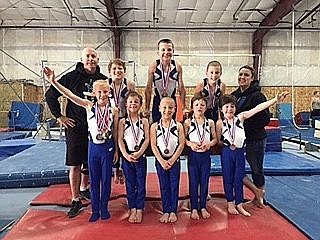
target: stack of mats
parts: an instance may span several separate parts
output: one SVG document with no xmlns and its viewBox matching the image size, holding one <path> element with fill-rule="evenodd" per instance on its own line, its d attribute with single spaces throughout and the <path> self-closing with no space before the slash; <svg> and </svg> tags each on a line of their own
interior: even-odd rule
<svg viewBox="0 0 320 240">
<path fill-rule="evenodd" d="M 267 131 L 267 136 L 266 151 L 270 151 L 281 152 L 282 150 L 282 141 L 281 130 L 279 124 L 279 120 L 275 118 L 273 118 L 269 121 L 271 122 L 265 127 L 266 133 Z"/>
</svg>

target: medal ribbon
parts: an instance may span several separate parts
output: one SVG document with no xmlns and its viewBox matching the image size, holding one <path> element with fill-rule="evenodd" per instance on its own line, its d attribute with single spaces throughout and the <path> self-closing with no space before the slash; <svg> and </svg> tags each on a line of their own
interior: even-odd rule
<svg viewBox="0 0 320 240">
<path fill-rule="evenodd" d="M 99 108 L 98 103 L 96 103 L 95 110 L 95 115 L 97 119 L 98 131 L 100 132 L 104 132 L 108 129 L 109 125 L 109 119 L 108 110 L 109 110 L 108 106 L 105 106 L 104 110 L 103 108 L 103 111 Z"/>
<path fill-rule="evenodd" d="M 171 120 L 166 136 L 165 136 L 164 132 L 164 128 L 162 123 L 162 119 L 160 122 L 161 125 L 160 126 L 161 131 L 164 144 L 167 150 L 168 148 L 170 137 L 170 131 L 172 124 L 173 120 Z"/>
<path fill-rule="evenodd" d="M 118 107 L 119 99 L 121 90 L 122 90 L 123 81 L 121 81 L 121 82 L 118 93 L 117 94 L 116 87 L 116 86 L 114 82 L 112 82 L 112 87 L 113 85 L 112 89 L 114 97 L 116 107 Z"/>
<path fill-rule="evenodd" d="M 199 126 L 196 119 L 195 120 L 195 116 L 194 119 L 196 127 L 198 137 L 200 144 L 202 144 L 204 140 L 205 134 L 205 126 L 206 122 L 204 118 L 204 121 L 202 135 L 201 135 L 200 131 Z"/>
<path fill-rule="evenodd" d="M 169 64 L 167 74 L 165 74 L 164 68 L 163 64 L 161 64 L 162 76 L 162 80 L 163 92 L 167 93 L 167 89 L 169 81 L 169 77 L 171 69 L 171 64 Z"/>
<path fill-rule="evenodd" d="M 129 113 L 128 112 L 128 116 L 130 124 L 131 131 L 134 139 L 135 145 L 138 146 L 138 143 L 140 131 L 140 124 L 141 122 L 139 116 L 138 119 L 138 130 L 136 133 L 135 128 L 135 127 L 133 122 L 131 118 Z"/>
<path fill-rule="evenodd" d="M 211 93 L 209 82 L 208 84 L 208 90 L 210 98 L 212 102 L 212 108 L 214 108 L 215 104 L 216 95 L 214 94 L 216 93 L 218 88 L 218 84 L 216 83 L 215 89 L 212 94 L 212 91 Z"/>
<path fill-rule="evenodd" d="M 226 119 L 226 123 L 228 130 L 228 134 L 230 138 L 232 146 L 233 144 L 234 146 L 235 134 L 235 122 L 233 117 L 232 128 L 232 130 L 229 126 L 229 124 L 227 120 Z"/>
</svg>

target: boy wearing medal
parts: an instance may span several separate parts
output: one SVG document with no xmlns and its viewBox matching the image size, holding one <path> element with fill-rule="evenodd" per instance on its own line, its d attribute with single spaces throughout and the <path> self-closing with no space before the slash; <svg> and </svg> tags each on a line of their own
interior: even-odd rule
<svg viewBox="0 0 320 240">
<path fill-rule="evenodd" d="M 130 213 L 128 221 L 131 223 L 142 223 L 142 217 L 146 192 L 146 176 L 147 172 L 146 159 L 144 153 L 149 144 L 149 124 L 147 118 L 139 118 L 139 113 L 142 103 L 142 96 L 135 92 L 129 92 L 126 99 L 127 117 L 120 120 L 119 124 L 118 137 L 119 135 L 118 141 L 120 150 L 124 158 L 122 164 L 125 176 L 125 183 L 127 194 L 128 206 Z"/>
<path fill-rule="evenodd" d="M 149 67 L 148 72 L 148 76 L 147 85 L 145 91 L 145 109 L 144 116 L 148 118 L 150 117 L 150 108 L 151 100 L 153 89 L 152 85 L 154 85 L 154 93 L 152 111 L 152 122 L 158 122 L 161 117 L 159 110 L 160 100 L 165 97 L 170 97 L 176 100 L 176 95 L 180 94 L 182 106 L 183 110 L 184 108 L 186 90 L 185 92 L 184 84 L 182 78 L 182 67 L 181 63 L 177 62 L 176 60 L 172 59 L 174 51 L 174 45 L 171 39 L 162 39 L 158 41 L 158 47 L 157 54 L 160 58 L 155 61 L 153 61 Z"/>
<path fill-rule="evenodd" d="M 225 85 L 221 80 L 222 71 L 222 67 L 219 61 L 212 61 L 208 63 L 206 71 L 206 75 L 207 77 L 202 80 L 202 81 L 198 83 L 195 89 L 195 93 L 199 93 L 201 92 L 208 100 L 207 108 L 205 112 L 205 116 L 207 119 L 211 119 L 215 121 L 216 123 L 219 118 L 219 103 L 221 98 L 225 93 L 226 86 Z"/>
<path fill-rule="evenodd" d="M 227 207 L 228 213 L 234 215 L 241 214 L 245 216 L 250 216 L 252 215 L 243 208 L 243 178 L 245 174 L 245 133 L 243 125 L 244 120 L 248 119 L 257 113 L 266 109 L 275 104 L 283 101 L 288 94 L 288 92 L 282 92 L 281 94 L 277 94 L 275 98 L 262 103 L 250 110 L 242 112 L 235 116 L 237 101 L 235 97 L 231 95 L 224 95 L 221 102 L 222 108 L 222 112 L 224 117 L 222 130 L 223 148 L 221 158 L 222 171 L 223 177 L 224 189 L 227 202 Z"/>
<path fill-rule="evenodd" d="M 162 118 L 157 122 L 152 124 L 150 130 L 150 135 L 151 147 L 156 159 L 156 167 L 160 185 L 161 198 L 162 202 L 163 214 L 159 220 L 162 223 L 172 223 L 177 221 L 177 212 L 179 192 L 179 185 L 181 164 L 180 163 L 179 158 L 183 150 L 185 142 L 184 130 L 182 124 L 173 120 L 173 115 L 175 111 L 175 103 L 173 99 L 168 97 L 161 98 L 159 109 Z"/>
<path fill-rule="evenodd" d="M 86 99 L 83 99 L 75 95 L 69 90 L 64 87 L 55 79 L 54 72 L 49 68 L 45 66 L 44 72 L 53 86 L 61 93 L 76 104 L 85 108 L 87 113 L 87 119 L 90 136 L 89 145 L 89 151 L 88 155 L 89 161 L 89 173 L 91 188 L 91 194 L 92 214 L 88 222 L 95 222 L 101 217 L 102 221 L 110 218 L 110 214 L 108 210 L 108 202 L 110 197 L 111 191 L 112 163 L 118 161 L 118 154 L 117 139 L 118 119 L 118 109 L 109 106 L 109 90 L 110 90 L 108 82 L 104 80 L 98 80 L 93 83 L 93 93 L 96 99 L 95 103 Z"/>
<path fill-rule="evenodd" d="M 125 78 L 126 72 L 126 66 L 124 61 L 118 58 L 115 58 L 110 61 L 108 65 L 108 69 L 110 76 L 108 80 L 110 87 L 110 103 L 112 107 L 117 107 L 119 111 L 119 119 L 125 117 L 126 113 L 125 99 L 129 91 L 135 91 L 135 83 Z M 117 185 L 118 183 L 123 184 L 124 180 L 123 172 L 121 166 L 122 159 L 120 155 L 120 160 L 114 166 L 114 181 Z"/>
<path fill-rule="evenodd" d="M 207 106 L 206 98 L 201 93 L 197 93 L 191 100 L 191 106 L 193 113 L 190 119 L 186 119 L 184 125 L 186 140 L 186 145 L 191 148 L 188 155 L 189 190 L 190 194 L 191 212 L 191 219 L 197 220 L 200 219 L 199 211 L 201 214 L 202 218 L 206 219 L 210 217 L 210 213 L 206 210 L 206 203 L 208 194 L 208 190 L 210 171 L 211 163 L 210 152 L 210 148 L 214 146 L 218 141 L 216 135 L 214 120 L 205 118 L 205 113 Z M 200 191 L 200 197 L 199 194 L 199 189 Z"/>
</svg>

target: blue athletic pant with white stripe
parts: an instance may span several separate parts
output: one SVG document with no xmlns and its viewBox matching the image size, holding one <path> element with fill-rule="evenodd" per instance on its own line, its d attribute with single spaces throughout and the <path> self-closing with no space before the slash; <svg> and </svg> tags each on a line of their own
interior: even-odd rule
<svg viewBox="0 0 320 240">
<path fill-rule="evenodd" d="M 110 198 L 111 190 L 112 168 L 112 164 L 115 150 L 113 140 L 109 140 L 108 142 L 101 144 L 94 144 L 91 140 L 89 143 L 89 149 L 88 153 L 89 159 L 89 173 L 91 189 L 91 196 L 92 214 L 100 214 L 100 210 L 103 217 L 109 214 L 108 209 L 108 202 Z"/>
<path fill-rule="evenodd" d="M 228 202 L 235 201 L 236 206 L 237 205 L 243 202 L 243 180 L 245 173 L 245 148 L 239 148 L 232 150 L 228 147 L 224 145 L 221 156 L 221 161 L 223 177 L 223 182 L 224 186 L 225 196 Z"/>
<path fill-rule="evenodd" d="M 209 177 L 210 173 L 211 162 L 210 155 L 210 151 L 202 152 L 198 152 L 190 151 L 188 158 L 188 164 L 189 186 L 189 190 L 191 207 L 192 211 L 194 209 L 200 210 L 206 207 L 206 202 L 208 194 Z M 200 199 L 199 196 L 199 190 L 200 192 Z"/>
</svg>

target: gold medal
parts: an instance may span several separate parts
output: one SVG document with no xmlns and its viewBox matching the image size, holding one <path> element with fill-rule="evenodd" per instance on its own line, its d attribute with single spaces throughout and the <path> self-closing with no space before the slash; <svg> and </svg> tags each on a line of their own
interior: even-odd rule
<svg viewBox="0 0 320 240">
<path fill-rule="evenodd" d="M 163 97 L 167 97 L 168 95 L 168 93 L 167 92 L 163 92 L 162 95 Z"/>
<path fill-rule="evenodd" d="M 137 144 L 134 148 L 135 151 L 138 151 L 139 150 L 139 146 Z"/>
<path fill-rule="evenodd" d="M 167 149 L 165 149 L 164 152 L 165 154 L 169 154 L 169 150 Z"/>
</svg>

